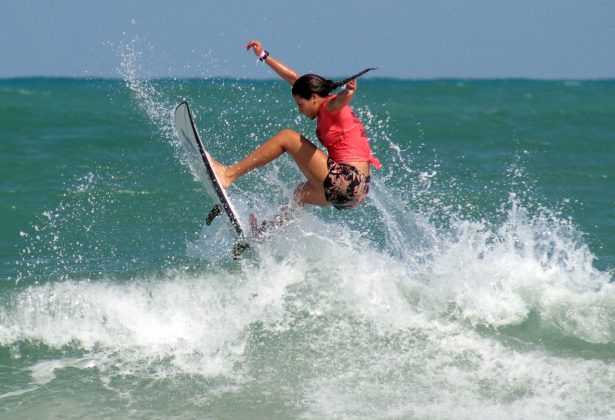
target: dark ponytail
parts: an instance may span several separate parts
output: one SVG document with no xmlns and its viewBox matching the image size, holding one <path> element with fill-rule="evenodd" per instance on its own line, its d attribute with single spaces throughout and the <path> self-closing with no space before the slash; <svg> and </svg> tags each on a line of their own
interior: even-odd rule
<svg viewBox="0 0 615 420">
<path fill-rule="evenodd" d="M 326 97 L 336 89 L 363 75 L 368 72 L 378 68 L 368 68 L 348 78 L 341 81 L 335 82 L 314 74 L 306 74 L 297 79 L 293 85 L 292 90 L 292 96 L 298 96 L 304 99 L 309 99 L 314 93 L 321 97 Z"/>
</svg>

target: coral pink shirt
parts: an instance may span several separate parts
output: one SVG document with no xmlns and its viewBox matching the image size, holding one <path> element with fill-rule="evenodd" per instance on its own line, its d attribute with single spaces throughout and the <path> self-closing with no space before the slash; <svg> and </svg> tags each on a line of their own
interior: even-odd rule
<svg viewBox="0 0 615 420">
<path fill-rule="evenodd" d="M 373 165 L 380 170 L 381 165 L 377 158 L 372 155 L 365 129 L 360 121 L 349 106 L 345 106 L 336 114 L 330 113 L 326 108 L 326 104 L 336 96 L 332 95 L 324 101 L 319 109 L 316 132 L 318 138 L 321 143 L 327 150 L 331 159 L 338 163 L 349 162 L 368 162 Z"/>
</svg>

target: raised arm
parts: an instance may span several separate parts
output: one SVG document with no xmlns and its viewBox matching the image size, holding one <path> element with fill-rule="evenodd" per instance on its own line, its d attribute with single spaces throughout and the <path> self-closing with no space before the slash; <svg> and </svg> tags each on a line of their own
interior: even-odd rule
<svg viewBox="0 0 615 420">
<path fill-rule="evenodd" d="M 300 77 L 293 69 L 287 66 L 283 63 L 277 60 L 270 55 L 268 55 L 264 60 L 270 68 L 272 68 L 282 79 L 286 81 L 292 86 L 296 80 Z M 251 40 L 246 46 L 246 50 L 253 49 L 255 55 L 260 58 L 264 51 L 261 44 L 259 40 Z"/>
<path fill-rule="evenodd" d="M 356 79 L 347 83 L 345 87 L 334 99 L 326 103 L 327 110 L 333 114 L 337 114 L 344 106 L 349 105 L 352 99 L 357 87 L 357 81 Z"/>
</svg>

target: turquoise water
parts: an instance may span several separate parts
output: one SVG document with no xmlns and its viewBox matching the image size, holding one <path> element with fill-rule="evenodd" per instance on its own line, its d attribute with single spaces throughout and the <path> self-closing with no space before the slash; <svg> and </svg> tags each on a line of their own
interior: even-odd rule
<svg viewBox="0 0 615 420">
<path fill-rule="evenodd" d="M 172 130 L 170 114 L 176 103 L 189 99 L 202 135 L 215 158 L 229 164 L 284 127 L 291 127 L 314 139 L 314 123 L 298 116 L 287 86 L 278 81 L 222 80 L 142 80 L 124 69 L 124 80 L 26 79 L 0 80 L 0 418 L 613 418 L 615 379 L 615 81 L 440 80 L 418 81 L 362 79 L 353 106 L 366 126 L 374 153 L 383 163 L 365 205 L 351 212 L 309 208 L 238 262 L 230 258 L 231 233 L 221 222 L 206 228 L 204 220 L 211 203 L 190 172 Z M 286 157 L 239 180 L 229 191 L 245 219 L 252 210 L 261 218 L 271 217 L 291 196 L 302 175 Z"/>
</svg>

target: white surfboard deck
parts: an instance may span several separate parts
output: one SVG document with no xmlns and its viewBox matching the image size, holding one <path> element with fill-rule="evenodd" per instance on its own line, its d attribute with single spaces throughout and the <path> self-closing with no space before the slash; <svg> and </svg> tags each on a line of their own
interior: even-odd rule
<svg viewBox="0 0 615 420">
<path fill-rule="evenodd" d="M 199 135 L 187 102 L 183 102 L 176 107 L 174 113 L 174 123 L 177 134 L 186 152 L 187 157 L 197 176 L 205 188 L 206 193 L 212 198 L 214 205 L 218 206 L 217 213 L 215 206 L 208 217 L 207 224 L 210 224 L 219 212 L 230 224 L 237 236 L 237 242 L 233 250 L 233 254 L 236 258 L 249 246 L 245 236 L 245 231 L 239 215 L 217 177 L 213 169 L 211 157 L 205 148 Z"/>
</svg>

